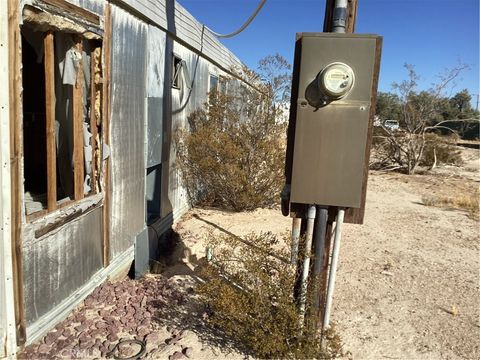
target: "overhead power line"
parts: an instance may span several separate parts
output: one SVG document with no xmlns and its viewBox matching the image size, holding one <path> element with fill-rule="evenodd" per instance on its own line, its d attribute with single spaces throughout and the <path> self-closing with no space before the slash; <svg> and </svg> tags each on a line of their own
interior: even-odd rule
<svg viewBox="0 0 480 360">
<path fill-rule="evenodd" d="M 208 28 L 216 37 L 221 38 L 229 38 L 234 36 L 240 33 L 251 23 L 262 8 L 266 2 L 268 0 L 261 0 L 254 12 L 251 15 L 247 20 L 239 29 L 234 32 L 227 34 L 219 34 Z"/>
</svg>

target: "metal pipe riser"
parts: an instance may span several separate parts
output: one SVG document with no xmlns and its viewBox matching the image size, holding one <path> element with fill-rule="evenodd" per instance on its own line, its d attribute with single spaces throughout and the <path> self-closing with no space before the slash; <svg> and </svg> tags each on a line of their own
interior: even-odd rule
<svg viewBox="0 0 480 360">
<path fill-rule="evenodd" d="M 335 286 L 336 274 L 339 255 L 340 245 L 341 236 L 345 210 L 340 208 L 337 215 L 334 241 L 334 245 L 332 253 L 332 257 L 329 275 L 327 291 L 327 297 L 325 309 L 325 313 L 323 327 L 325 329 L 329 328 L 330 322 L 330 314 L 332 305 L 334 288 Z"/>
<path fill-rule="evenodd" d="M 315 217 L 316 215 L 316 206 L 309 206 L 307 213 L 307 225 L 305 239 L 304 258 L 301 281 L 300 298 L 300 304 L 299 308 L 300 316 L 300 327 L 303 327 L 305 314 L 306 298 L 308 283 L 308 278 L 310 266 L 311 251 Z"/>
</svg>

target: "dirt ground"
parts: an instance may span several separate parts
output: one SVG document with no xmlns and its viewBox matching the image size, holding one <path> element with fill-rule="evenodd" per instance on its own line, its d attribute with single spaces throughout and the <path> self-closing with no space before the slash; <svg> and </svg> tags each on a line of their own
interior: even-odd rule
<svg viewBox="0 0 480 360">
<path fill-rule="evenodd" d="M 429 174 L 410 176 L 394 173 L 370 172 L 365 223 L 361 226 L 346 224 L 343 233 L 332 317 L 341 338 L 346 359 L 480 359 L 480 265 L 479 222 L 466 211 L 423 205 L 425 196 L 455 196 L 458 192 L 465 196 L 476 196 L 480 182 L 480 159 L 478 150 L 464 150 L 465 165 L 461 167 L 439 167 Z M 280 236 L 289 234 L 292 219 L 281 216 L 280 209 L 259 209 L 252 212 L 232 213 L 209 209 L 193 209 L 175 225 L 178 245 L 168 261 L 156 267 L 160 275 L 149 275 L 144 279 L 137 281 L 127 279 L 102 285 L 74 312 L 44 338 L 26 349 L 22 358 L 101 358 L 106 356 L 120 339 L 144 339 L 146 346 L 145 359 L 233 359 L 245 357 L 232 342 L 207 327 L 203 307 L 197 302 L 193 288 L 198 281 L 197 270 L 205 254 L 206 241 L 212 232 L 229 232 L 239 236 L 254 232 L 269 231 Z M 139 348 L 132 345 L 125 348 L 123 353 L 132 355 Z"/>
<path fill-rule="evenodd" d="M 480 302 L 479 298 L 480 272 L 479 222 L 466 211 L 425 206 L 422 200 L 427 196 L 477 196 L 480 183 L 480 159 L 478 150 L 463 150 L 465 164 L 461 167 L 448 166 L 438 167 L 428 174 L 410 176 L 394 173 L 371 172 L 369 179 L 365 225 L 345 225 L 340 258 L 332 317 L 343 340 L 346 357 L 356 359 L 480 359 Z M 204 250 L 204 241 L 210 231 L 227 231 L 241 236 L 251 232 L 270 231 L 281 236 L 290 230 L 291 220 L 281 216 L 278 210 L 257 210 L 253 212 L 236 214 L 204 209 L 192 210 L 176 227 L 186 246 L 184 261 L 188 262 L 188 253 L 201 255 Z"/>
</svg>

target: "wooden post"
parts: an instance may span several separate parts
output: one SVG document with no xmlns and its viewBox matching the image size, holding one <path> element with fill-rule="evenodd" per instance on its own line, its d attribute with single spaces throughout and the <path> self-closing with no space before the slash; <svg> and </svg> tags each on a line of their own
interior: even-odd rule
<svg viewBox="0 0 480 360">
<path fill-rule="evenodd" d="M 83 94 L 84 80 L 83 63 L 84 59 L 82 58 L 79 63 L 76 76 L 76 83 L 73 88 L 73 153 L 74 175 L 74 197 L 76 201 L 84 198 L 84 140 L 83 133 L 84 113 Z M 83 52 L 83 42 L 80 36 L 77 40 L 76 49 L 82 54 Z"/>
<path fill-rule="evenodd" d="M 103 53 L 103 104 L 102 135 L 103 141 L 106 145 L 110 145 L 110 92 L 111 46 L 112 25 L 111 20 L 111 5 L 107 3 L 105 6 L 104 21 L 105 26 L 104 30 Z M 103 260 L 104 267 L 109 266 L 110 254 L 110 197 L 110 158 L 108 158 L 105 164 L 105 168 L 103 185 L 104 197 L 103 228 L 103 237 L 104 241 L 103 248 Z"/>
<path fill-rule="evenodd" d="M 22 158 L 22 131 L 21 108 L 21 98 L 20 87 L 22 82 L 21 73 L 21 36 L 19 24 L 18 0 L 8 0 L 9 60 L 9 83 L 10 95 L 9 99 L 10 123 L 11 166 L 12 208 L 11 214 L 12 232 L 13 275 L 15 296 L 15 313 L 17 336 L 17 344 L 21 346 L 26 342 L 26 329 L 24 299 L 23 284 L 23 266 L 21 232 L 21 225 L 23 210 L 22 204 L 23 188 L 20 181 L 22 175 L 21 170 L 20 162 Z"/>
<path fill-rule="evenodd" d="M 44 40 L 44 53 L 45 75 L 46 116 L 46 128 L 47 160 L 47 208 L 49 212 L 57 209 L 56 158 L 55 129 L 55 89 L 54 66 L 54 35 L 52 31 L 46 33 Z"/>
</svg>

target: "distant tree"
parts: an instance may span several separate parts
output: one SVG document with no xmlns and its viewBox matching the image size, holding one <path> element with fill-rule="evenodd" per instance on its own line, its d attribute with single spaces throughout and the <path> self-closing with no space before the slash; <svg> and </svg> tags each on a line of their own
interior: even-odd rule
<svg viewBox="0 0 480 360">
<path fill-rule="evenodd" d="M 290 100 L 291 84 L 291 65 L 284 57 L 277 53 L 274 55 L 269 55 L 259 61 L 258 69 L 259 76 L 262 82 L 266 85 L 271 97 L 275 103 L 280 104 L 284 103 Z"/>
<path fill-rule="evenodd" d="M 393 89 L 398 97 L 400 106 L 400 121 L 403 131 L 397 132 L 383 126 L 384 136 L 377 136 L 382 139 L 377 145 L 381 159 L 380 162 L 384 164 L 393 164 L 399 168 L 405 169 L 408 174 L 414 174 L 418 166 L 422 162 L 427 141 L 426 133 L 441 129 L 452 132 L 451 126 L 443 118 L 442 113 L 446 109 L 445 94 L 459 74 L 469 66 L 460 65 L 447 71 L 439 77 L 440 81 L 429 90 L 418 91 L 418 82 L 420 78 L 412 65 L 406 64 L 405 67 L 408 73 L 408 78 L 400 83 L 393 83 Z M 463 95 L 457 97 L 455 101 L 465 100 Z"/>
<path fill-rule="evenodd" d="M 377 96 L 376 107 L 376 115 L 379 116 L 382 122 L 385 120 L 390 119 L 399 120 L 401 117 L 401 107 L 400 100 L 397 94 L 389 92 L 379 92 Z"/>
<path fill-rule="evenodd" d="M 452 98 L 451 97 L 449 102 L 453 113 L 451 119 L 466 119 L 474 116 L 474 110 L 471 105 L 472 97 L 467 89 L 465 89 L 455 94 Z"/>
</svg>

